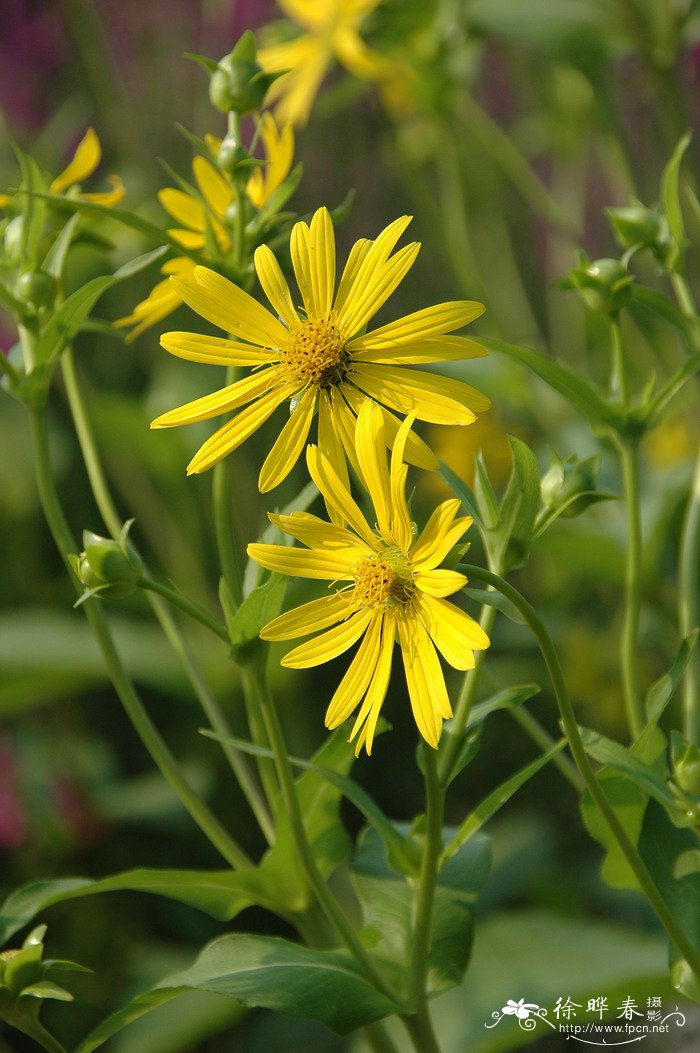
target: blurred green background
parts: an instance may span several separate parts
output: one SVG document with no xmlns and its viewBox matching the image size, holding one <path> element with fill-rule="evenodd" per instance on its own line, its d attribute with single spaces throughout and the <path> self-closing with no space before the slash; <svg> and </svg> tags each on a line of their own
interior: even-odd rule
<svg viewBox="0 0 700 1053">
<path fill-rule="evenodd" d="M 366 37 L 377 50 L 402 58 L 416 74 L 411 93 L 390 95 L 333 68 L 296 150 L 306 175 L 291 205 L 300 213 L 339 203 L 354 186 L 354 205 L 338 236 L 341 258 L 356 238 L 373 236 L 399 213 L 415 215 L 409 234 L 423 245 L 418 261 L 377 323 L 444 299 L 483 299 L 488 311 L 471 330 L 534 346 L 603 381 L 607 371 L 606 330 L 558 280 L 575 264 L 578 246 L 593 258 L 618 255 L 602 206 L 656 201 L 661 171 L 681 133 L 699 124 L 700 3 L 656 0 L 385 0 L 366 21 Z M 147 759 L 108 684 L 38 508 L 22 407 L 3 395 L 0 399 L 0 581 L 0 881 L 5 891 L 38 877 L 78 874 L 99 876 L 137 865 L 206 867 L 220 864 Z M 104 148 L 103 173 L 118 172 L 127 186 L 126 206 L 164 224 L 155 192 L 170 183 L 159 157 L 187 177 L 192 149 L 174 125 L 222 135 L 222 117 L 208 105 L 205 75 L 183 52 L 223 56 L 243 30 L 282 16 L 271 2 L 16 0 L 4 19 L 0 51 L 0 173 L 5 187 L 17 181 L 9 134 L 52 172 L 60 171 L 88 124 L 96 127 Z M 642 899 L 606 888 L 598 877 L 601 853 L 582 831 L 574 793 L 554 769 L 545 768 L 492 824 L 497 864 L 483 900 L 475 956 L 463 988 L 445 997 L 439 1014 L 454 1051 L 518 1048 L 482 1026 L 502 999 L 590 995 L 593 985 L 622 993 L 666 993 L 664 940 Z M 207 425 L 150 434 L 153 416 L 220 385 L 220 371 L 175 360 L 157 345 L 161 329 L 190 328 L 193 315 L 186 309 L 127 346 L 121 335 L 82 335 L 75 351 L 110 478 L 142 552 L 182 589 L 215 610 L 217 569 L 208 511 L 210 477 L 185 478 L 184 465 L 208 432 Z M 513 581 L 543 613 L 555 636 L 581 722 L 624 740 L 625 732 L 616 660 L 625 531 L 622 510 L 612 501 L 554 526 Z M 82 1009 L 51 1007 L 46 1016 L 68 1043 L 155 978 L 184 965 L 219 926 L 188 908 L 142 895 L 118 893 L 54 907 L 47 914 L 50 953 L 84 962 L 96 972 L 73 983 Z M 610 450 L 564 402 L 520 368 L 494 355 L 451 371 L 490 394 L 494 409 L 472 428 L 426 432 L 440 454 L 468 481 L 480 445 L 495 485 L 502 485 L 511 467 L 507 433 L 529 442 L 545 471 L 552 455 L 602 453 L 601 490 L 621 489 Z M 643 687 L 666 669 L 676 649 L 675 580 L 679 528 L 700 427 L 688 392 L 642 448 L 646 579 L 639 660 Z M 163 636 L 137 598 L 110 610 L 124 654 L 158 724 L 194 781 L 251 853 L 263 849 L 257 831 L 212 742 L 196 734 L 203 720 Z M 337 1051 L 361 1048 L 315 1025 L 244 1012 L 223 998 L 195 996 L 155 1014 L 107 1048 L 119 1053 L 243 1053 L 271 1050 Z M 403 821 L 422 808 L 415 758 L 415 731 L 399 673 L 384 711 L 394 728 L 354 770 L 389 815 Z M 457 821 L 494 786 L 534 756 L 534 745 L 510 716 L 497 713 L 487 726 L 480 754 L 454 785 L 448 819 Z M 347 660 L 340 659 L 309 673 L 274 670 L 273 685 L 282 700 L 291 751 L 306 756 L 323 740 L 322 712 Z M 553 735 L 557 718 L 533 644 L 522 628 L 501 619 L 485 665 L 482 692 L 533 680 L 545 686 L 529 706 Z M 104 528 L 88 492 L 60 386 L 51 407 L 54 464 L 75 531 Z M 266 511 L 291 500 L 305 480 L 301 470 L 264 501 L 256 493 L 257 473 L 274 424 L 234 455 L 241 545 L 258 536 Z M 673 330 L 643 319 L 624 325 L 633 381 L 681 361 Z M 186 626 L 237 731 L 246 734 L 238 683 L 221 645 Z M 98 312 L 107 320 L 126 315 L 157 279 L 155 269 L 105 295 Z M 153 246 L 113 223 L 113 265 Z M 72 262 L 74 284 L 105 270 L 105 258 L 84 249 Z M 281 933 L 277 921 L 251 909 L 233 927 Z M 415 497 L 421 508 L 446 495 L 439 480 L 425 478 Z M 662 287 L 651 264 L 640 264 L 643 282 Z M 8 1032 L 10 1049 L 23 1053 L 32 1043 Z M 16 337 L 0 315 L 0 338 L 7 349 Z M 347 827 L 358 830 L 359 816 L 348 806 Z M 469 560 L 482 559 L 475 529 Z M 696 140 L 689 150 L 691 171 L 700 148 Z M 289 605 L 305 593 L 293 584 Z"/>
</svg>

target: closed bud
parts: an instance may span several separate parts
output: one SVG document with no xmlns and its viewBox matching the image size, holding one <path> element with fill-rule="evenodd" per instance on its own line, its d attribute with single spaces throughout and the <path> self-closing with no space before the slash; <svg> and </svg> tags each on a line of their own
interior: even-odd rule
<svg viewBox="0 0 700 1053">
<path fill-rule="evenodd" d="M 250 160 L 250 154 L 234 137 L 226 137 L 222 142 L 216 157 L 217 166 L 224 172 L 228 174 L 232 174 L 242 162 Z"/>
<path fill-rule="evenodd" d="M 265 73 L 257 62 L 257 50 L 254 36 L 250 31 L 246 31 L 230 54 L 222 58 L 211 74 L 209 93 L 212 104 L 224 113 L 233 112 L 244 115 L 260 108 L 271 84 L 281 74 L 277 73 Z"/>
<path fill-rule="evenodd" d="M 617 240 L 621 247 L 626 249 L 637 248 L 649 248 L 657 255 L 664 254 L 669 244 L 670 238 L 667 221 L 660 213 L 641 204 L 629 207 L 609 208 L 606 211 Z"/>
<path fill-rule="evenodd" d="M 615 315 L 627 302 L 631 294 L 631 286 L 635 278 L 619 260 L 605 258 L 594 261 L 582 261 L 581 265 L 569 273 L 569 284 L 577 289 L 587 306 L 594 312 Z"/>
<path fill-rule="evenodd" d="M 57 290 L 57 282 L 54 276 L 42 270 L 24 272 L 17 280 L 15 292 L 19 299 L 36 310 L 53 305 L 55 301 Z"/>
<path fill-rule="evenodd" d="M 685 748 L 680 751 L 674 760 L 674 779 L 680 789 L 689 794 L 700 797 L 700 749 L 692 743 L 686 743 Z"/>
<path fill-rule="evenodd" d="M 541 497 L 546 508 L 557 511 L 563 517 L 572 518 L 582 514 L 590 505 L 611 496 L 597 491 L 596 484 L 600 466 L 600 457 L 596 454 L 579 461 L 575 454 L 563 462 L 555 456 L 552 464 L 541 480 Z"/>
<path fill-rule="evenodd" d="M 70 561 L 80 581 L 89 590 L 103 597 L 117 599 L 127 596 L 138 587 L 143 568 L 141 559 L 134 549 L 127 543 L 126 537 L 130 522 L 118 540 L 108 539 L 86 530 L 83 534 L 84 551 Z"/>
</svg>

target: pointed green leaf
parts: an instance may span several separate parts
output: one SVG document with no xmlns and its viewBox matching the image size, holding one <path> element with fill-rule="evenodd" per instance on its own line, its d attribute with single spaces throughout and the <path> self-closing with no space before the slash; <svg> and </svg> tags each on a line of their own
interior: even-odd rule
<svg viewBox="0 0 700 1053">
<path fill-rule="evenodd" d="M 654 767 L 642 761 L 622 745 L 586 727 L 579 728 L 585 751 L 596 760 L 607 767 L 628 777 L 647 793 L 672 810 L 677 810 L 676 798 L 669 788 L 665 777 Z"/>
<path fill-rule="evenodd" d="M 645 703 L 648 721 L 656 725 L 660 719 L 666 707 L 672 699 L 682 677 L 700 633 L 700 629 L 696 629 L 683 640 L 668 672 L 661 677 L 649 688 Z"/>
<path fill-rule="evenodd" d="M 471 598 L 482 605 L 488 605 L 494 607 L 516 624 L 526 624 L 526 620 L 521 613 L 509 599 L 496 590 L 485 590 L 468 587 L 465 587 L 462 591 Z M 456 568 L 459 570 L 459 563 Z"/>
<path fill-rule="evenodd" d="M 94 1028 L 79 1044 L 76 1048 L 75 1053 L 91 1053 L 131 1023 L 150 1012 L 180 996 L 187 993 L 187 988 L 170 988 L 166 990 L 158 989 L 140 994 L 119 1010 L 112 1014 Z"/>
<path fill-rule="evenodd" d="M 46 272 L 59 279 L 63 273 L 66 258 L 75 234 L 77 225 L 80 219 L 80 213 L 75 213 L 64 226 L 54 241 L 45 258 L 42 267 Z"/>
<path fill-rule="evenodd" d="M 22 172 L 24 196 L 21 250 L 21 259 L 24 266 L 28 260 L 34 268 L 38 265 L 38 253 L 44 230 L 47 208 L 45 198 L 46 185 L 42 174 L 33 158 L 18 147 L 17 143 L 11 142 Z"/>
<path fill-rule="evenodd" d="M 531 349 L 490 338 L 481 340 L 491 350 L 504 354 L 526 366 L 588 418 L 595 422 L 617 428 L 622 422 L 620 411 L 613 405 L 602 398 L 594 385 L 564 364 L 543 355 Z"/>
<path fill-rule="evenodd" d="M 278 615 L 282 605 L 288 579 L 282 575 L 273 573 L 263 584 L 255 588 L 243 601 L 239 608 L 232 613 L 229 605 L 225 606 L 229 636 L 231 641 L 231 651 L 236 661 L 244 661 L 250 652 L 250 645 L 259 639 L 260 630 Z"/>
<path fill-rule="evenodd" d="M 461 500 L 467 512 L 478 522 L 479 516 L 475 497 L 468 485 L 443 461 L 439 461 L 439 472 L 445 480 L 455 496 Z"/>
<path fill-rule="evenodd" d="M 691 139 L 691 133 L 687 132 L 681 138 L 677 144 L 671 157 L 663 172 L 661 182 L 661 197 L 670 233 L 674 243 L 674 249 L 666 262 L 670 269 L 679 271 L 686 242 L 684 222 L 680 200 L 679 186 L 680 176 L 680 166 Z"/>
<path fill-rule="evenodd" d="M 41 980 L 22 989 L 22 998 L 27 996 L 42 999 L 49 999 L 63 1001 L 74 1001 L 74 996 L 63 988 L 48 980 Z"/>
<path fill-rule="evenodd" d="M 506 569 L 517 569 L 527 563 L 540 497 L 540 481 L 537 461 L 533 453 L 525 443 L 513 436 L 508 436 L 513 458 L 512 470 L 500 508 L 498 521 L 492 532 L 494 545 L 498 552 L 497 562 L 504 565 Z"/>
</svg>

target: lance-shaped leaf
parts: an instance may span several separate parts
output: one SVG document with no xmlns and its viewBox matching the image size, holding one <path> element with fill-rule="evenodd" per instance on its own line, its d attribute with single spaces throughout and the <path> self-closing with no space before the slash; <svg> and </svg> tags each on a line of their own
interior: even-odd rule
<svg viewBox="0 0 700 1053">
<path fill-rule="evenodd" d="M 682 264 L 682 259 L 686 243 L 684 223 L 679 193 L 680 167 L 691 138 L 691 133 L 685 133 L 678 142 L 670 159 L 663 172 L 661 182 L 661 196 L 671 236 L 673 240 L 673 250 L 667 254 L 666 265 L 672 270 L 680 271 Z"/>
</svg>

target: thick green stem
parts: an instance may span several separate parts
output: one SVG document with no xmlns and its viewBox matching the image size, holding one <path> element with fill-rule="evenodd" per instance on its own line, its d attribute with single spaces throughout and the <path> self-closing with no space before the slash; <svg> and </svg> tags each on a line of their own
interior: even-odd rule
<svg viewBox="0 0 700 1053">
<path fill-rule="evenodd" d="M 304 825 L 303 817 L 282 728 L 274 699 L 268 687 L 263 661 L 257 660 L 250 667 L 250 672 L 264 720 L 274 759 L 282 795 L 294 836 L 295 843 L 303 869 L 318 901 L 329 919 L 367 977 L 382 994 L 394 1001 L 395 996 L 374 964 L 359 939 L 349 919 L 334 896 L 317 867 Z"/>
<path fill-rule="evenodd" d="M 642 543 L 639 486 L 638 452 L 636 443 L 621 437 L 614 440 L 618 448 L 623 478 L 625 504 L 627 519 L 627 542 L 625 568 L 625 606 L 623 628 L 620 643 L 620 660 L 626 713 L 631 737 L 636 740 L 646 723 L 646 714 L 638 683 L 638 638 L 641 607 Z"/>
<path fill-rule="evenodd" d="M 455 707 L 455 715 L 450 730 L 450 735 L 445 746 L 439 753 L 438 766 L 441 784 L 446 787 L 453 777 L 454 765 L 462 747 L 474 699 L 479 673 L 485 657 L 485 651 L 480 651 L 475 654 L 475 666 L 465 673 Z M 483 605 L 479 623 L 486 635 L 490 636 L 496 616 L 496 608 L 489 605 Z"/>
<path fill-rule="evenodd" d="M 215 731 L 224 738 L 231 738 L 231 730 L 218 703 L 193 656 L 181 631 L 169 609 L 157 593 L 212 629 L 228 644 L 229 638 L 226 629 L 218 624 L 206 611 L 177 592 L 147 578 L 140 583 L 155 594 L 147 597 L 165 634 L 180 660 L 203 710 Z M 75 367 L 72 347 L 64 350 L 61 361 L 64 384 L 68 401 L 91 488 L 100 513 L 112 537 L 119 537 L 122 527 L 122 521 L 113 501 L 100 458 Z M 274 838 L 274 829 L 269 810 L 247 760 L 238 749 L 222 741 L 221 748 L 269 844 Z"/>
<path fill-rule="evenodd" d="M 638 881 L 639 885 L 668 935 L 695 973 L 700 976 L 700 951 L 690 941 L 663 899 L 651 875 L 603 792 L 585 750 L 554 644 L 542 620 L 530 603 L 510 584 L 489 571 L 474 565 L 458 565 L 457 569 L 496 588 L 517 607 L 525 619 L 537 641 L 548 671 L 571 752 L 589 793 Z"/>
<path fill-rule="evenodd" d="M 398 1053 L 395 1043 L 382 1024 L 380 1022 L 368 1025 L 363 1029 L 363 1034 L 366 1042 L 374 1053 Z"/>
<path fill-rule="evenodd" d="M 168 602 L 177 607 L 192 618 L 211 630 L 225 642 L 230 643 L 229 635 L 224 625 L 220 623 L 204 608 L 181 593 L 154 579 L 142 576 L 138 583 L 139 587 L 158 594 L 165 598 Z"/>
<path fill-rule="evenodd" d="M 108 672 L 123 706 L 150 755 L 199 827 L 230 865 L 235 868 L 251 866 L 252 862 L 231 836 L 220 824 L 189 784 L 147 713 L 127 674 L 116 649 L 99 601 L 91 600 L 82 605 L 101 650 Z M 68 554 L 77 552 L 78 548 L 65 518 L 55 488 L 50 462 L 45 420 L 41 412 L 33 411 L 30 417 L 36 466 L 37 484 L 42 507 L 55 542 L 73 581 Z"/>
<path fill-rule="evenodd" d="M 415 1015 L 402 1015 L 401 1019 L 407 1030 L 413 1044 L 416 1053 L 440 1053 L 440 1049 L 426 1008 Z"/>
</svg>

